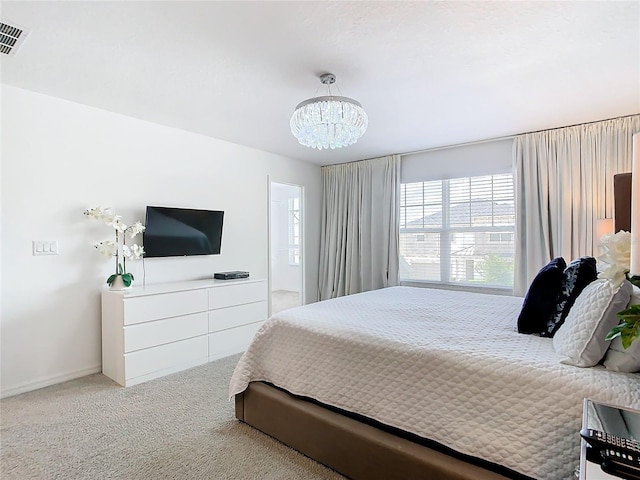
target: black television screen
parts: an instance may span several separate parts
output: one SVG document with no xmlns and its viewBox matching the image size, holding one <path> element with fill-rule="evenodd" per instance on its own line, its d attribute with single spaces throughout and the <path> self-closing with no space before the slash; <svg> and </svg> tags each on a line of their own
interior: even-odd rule
<svg viewBox="0 0 640 480">
<path fill-rule="evenodd" d="M 220 211 L 152 206 L 147 206 L 145 229 L 143 233 L 143 244 L 145 252 L 145 257 L 160 257 L 220 254 L 224 212 Z"/>
</svg>

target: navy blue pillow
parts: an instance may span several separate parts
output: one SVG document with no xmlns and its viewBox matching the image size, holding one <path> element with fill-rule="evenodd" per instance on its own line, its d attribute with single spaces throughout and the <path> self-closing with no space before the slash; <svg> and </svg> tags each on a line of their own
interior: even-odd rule
<svg viewBox="0 0 640 480">
<path fill-rule="evenodd" d="M 562 288 L 557 297 L 555 311 L 548 319 L 545 327 L 541 332 L 541 336 L 546 337 L 553 337 L 565 320 L 576 299 L 585 287 L 597 278 L 596 259 L 593 257 L 581 257 L 570 262 L 563 272 Z"/>
<path fill-rule="evenodd" d="M 566 266 L 565 260 L 561 257 L 557 257 L 552 260 L 539 271 L 530 286 L 524 299 L 523 305 L 517 323 L 519 333 L 539 333 L 546 329 L 547 321 L 554 313 L 556 308 L 556 301 L 562 287 L 563 273 Z"/>
</svg>

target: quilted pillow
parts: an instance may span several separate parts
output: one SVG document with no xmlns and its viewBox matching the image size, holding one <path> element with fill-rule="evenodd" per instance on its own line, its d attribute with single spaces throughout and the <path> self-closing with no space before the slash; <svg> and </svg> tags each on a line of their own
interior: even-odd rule
<svg viewBox="0 0 640 480">
<path fill-rule="evenodd" d="M 563 272 L 566 266 L 565 260 L 561 257 L 557 257 L 552 260 L 539 271 L 530 286 L 524 299 L 523 305 L 517 322 L 518 332 L 523 333 L 539 333 L 545 328 L 547 320 L 555 311 L 556 299 L 561 289 L 563 277 Z"/>
<path fill-rule="evenodd" d="M 595 365 L 603 358 L 611 341 L 605 341 L 605 337 L 609 330 L 619 323 L 616 314 L 628 305 L 632 290 L 630 282 L 626 281 L 619 287 L 614 289 L 606 279 L 599 279 L 589 284 L 578 297 L 569 312 L 564 322 L 553 338 L 553 345 L 555 350 L 561 357 L 561 363 L 583 367 L 590 367 Z"/>
<path fill-rule="evenodd" d="M 606 353 L 604 363 L 605 367 L 610 370 L 629 373 L 634 372 L 640 372 L 640 340 L 635 341 L 625 350 L 619 336 L 612 341 L 610 346 Z M 629 305 L 640 304 L 640 288 L 634 286 Z"/>
<path fill-rule="evenodd" d="M 585 287 L 597 278 L 596 261 L 594 257 L 581 257 L 570 262 L 563 272 L 562 286 L 557 298 L 554 312 L 548 319 L 544 328 L 541 332 L 541 336 L 548 337 L 553 337 L 565 320 L 576 299 Z"/>
</svg>

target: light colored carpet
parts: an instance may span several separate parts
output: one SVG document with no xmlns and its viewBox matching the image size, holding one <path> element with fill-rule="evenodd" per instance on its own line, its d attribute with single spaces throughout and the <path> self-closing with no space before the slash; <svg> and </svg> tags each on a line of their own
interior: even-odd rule
<svg viewBox="0 0 640 480">
<path fill-rule="evenodd" d="M 0 404 L 0 476 L 3 480 L 16 479 L 145 479 L 344 479 L 341 476 L 235 419 L 233 402 L 228 401 L 227 392 L 230 376 L 240 355 L 236 355 L 215 362 L 125 389 L 101 374 L 97 374 L 3 400 Z"/>
<path fill-rule="evenodd" d="M 301 301 L 299 292 L 295 291 L 281 290 L 273 290 L 272 293 L 272 314 L 288 309 L 296 307 L 301 305 Z"/>
</svg>

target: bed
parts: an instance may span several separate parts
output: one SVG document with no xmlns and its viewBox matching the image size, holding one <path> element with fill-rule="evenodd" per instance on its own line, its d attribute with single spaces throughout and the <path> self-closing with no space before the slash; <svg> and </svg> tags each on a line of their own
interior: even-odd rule
<svg viewBox="0 0 640 480">
<path fill-rule="evenodd" d="M 296 436 L 310 444 L 324 440 L 330 450 L 337 440 L 331 432 L 317 434 L 306 426 L 298 433 L 288 431 L 293 423 L 285 407 L 272 405 L 291 400 L 304 410 L 305 403 L 315 408 L 308 412 L 313 419 L 322 409 L 333 414 L 331 422 L 358 421 L 387 434 L 403 437 L 398 432 L 410 432 L 403 438 L 421 447 L 418 458 L 428 449 L 455 459 L 452 475 L 439 474 L 431 478 L 532 478 L 549 479 L 570 478 L 579 460 L 581 406 L 585 397 L 603 402 L 640 408 L 640 379 L 639 375 L 610 372 L 601 367 L 583 369 L 559 363 L 550 339 L 516 333 L 515 322 L 522 303 L 521 298 L 411 287 L 393 287 L 312 304 L 278 313 L 260 330 L 236 367 L 230 386 L 230 394 L 236 396 L 237 417 L 278 438 L 313 457 L 318 457 L 297 444 Z M 398 469 L 405 462 L 387 461 L 397 476 L 373 476 L 359 472 L 355 455 L 347 453 L 350 440 L 318 460 L 353 478 L 424 478 L 425 467 L 411 467 L 423 474 L 413 477 Z M 472 470 L 463 477 L 458 471 L 464 462 Z M 256 414 L 262 401 L 271 406 Z M 287 432 L 270 431 L 279 423 Z"/>
<path fill-rule="evenodd" d="M 236 417 L 348 477 L 359 479 L 502 479 L 509 478 L 572 479 L 579 460 L 583 398 L 640 409 L 640 374 L 611 372 L 601 366 L 582 368 L 561 364 L 550 339 L 516 332 L 516 320 L 522 305 L 522 298 L 410 287 L 393 287 L 303 306 L 274 315 L 257 334 L 233 373 L 229 393 L 235 397 Z"/>
</svg>

